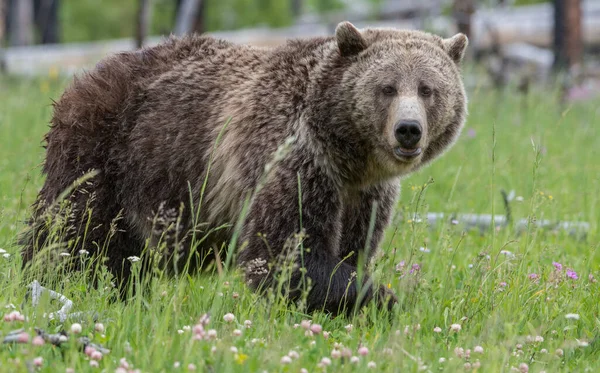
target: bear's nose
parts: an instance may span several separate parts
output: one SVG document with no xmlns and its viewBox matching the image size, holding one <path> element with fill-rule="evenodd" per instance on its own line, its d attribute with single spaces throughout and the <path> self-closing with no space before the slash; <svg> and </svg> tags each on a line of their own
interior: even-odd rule
<svg viewBox="0 0 600 373">
<path fill-rule="evenodd" d="M 398 142 L 402 148 L 410 149 L 414 148 L 421 138 L 422 134 L 422 128 L 419 122 L 415 120 L 402 120 L 395 125 L 394 131 L 395 137 Z"/>
</svg>

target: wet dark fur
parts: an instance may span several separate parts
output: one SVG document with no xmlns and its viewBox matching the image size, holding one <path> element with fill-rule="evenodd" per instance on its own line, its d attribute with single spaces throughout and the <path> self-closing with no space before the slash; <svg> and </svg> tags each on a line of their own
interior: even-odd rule
<svg viewBox="0 0 600 373">
<path fill-rule="evenodd" d="M 375 252 L 394 208 L 399 186 L 397 177 L 378 177 L 370 156 L 372 142 L 365 130 L 355 129 L 353 114 L 355 103 L 345 85 L 345 73 L 356 61 L 355 53 L 379 41 L 395 37 L 442 50 L 441 39 L 420 33 L 393 34 L 370 32 L 363 44 L 352 44 L 349 56 L 341 56 L 334 37 L 297 40 L 273 49 L 254 48 L 198 36 L 172 38 L 155 47 L 115 55 L 100 62 L 95 69 L 75 79 L 55 105 L 51 128 L 46 137 L 47 153 L 43 169 L 47 178 L 35 204 L 31 228 L 24 242 L 23 259 L 27 264 L 46 241 L 48 232 L 40 219 L 46 207 L 86 171 L 97 170 L 98 174 L 67 197 L 74 203 L 73 226 L 65 241 L 73 240 L 84 232 L 80 222 L 87 219 L 86 210 L 91 207 L 90 227 L 84 240 L 73 241 L 69 249 L 75 254 L 83 247 L 93 254 L 106 245 L 107 267 L 125 280 L 130 268 L 129 256 L 139 256 L 148 239 L 151 245 L 157 241 L 153 218 L 162 210 L 182 211 L 182 225 L 178 231 L 184 255 L 190 251 L 191 234 L 190 193 L 197 207 L 209 160 L 213 160 L 199 218 L 203 232 L 223 224 L 235 224 L 245 199 L 254 190 L 274 152 L 291 135 L 296 139 L 258 193 L 254 195 L 239 242 L 245 245 L 237 260 L 246 271 L 250 286 L 271 282 L 274 269 L 267 265 L 281 257 L 287 240 L 302 227 L 304 235 L 303 263 L 312 285 L 307 302 L 308 310 L 322 309 L 336 313 L 344 305 L 351 309 L 357 304 L 356 286 L 348 286 L 356 272 L 358 253 L 368 246 L 367 259 Z M 457 112 L 428 148 L 423 164 L 441 153 L 457 136 L 465 116 L 464 99 L 456 105 Z M 225 229 L 210 235 L 192 260 L 192 266 L 229 239 L 233 229 Z M 370 245 L 365 245 L 374 201 L 379 206 Z M 291 289 L 297 289 L 303 276 L 296 268 L 290 281 Z M 219 145 L 214 149 L 216 138 L 230 118 Z M 365 302 L 376 293 L 388 294 L 383 288 L 376 292 L 368 290 Z M 452 64 L 452 59 L 440 56 L 445 64 Z M 300 216 L 298 184 L 302 191 Z M 300 293 L 292 290 L 290 298 L 295 299 Z M 116 216 L 117 229 L 110 229 Z"/>
</svg>

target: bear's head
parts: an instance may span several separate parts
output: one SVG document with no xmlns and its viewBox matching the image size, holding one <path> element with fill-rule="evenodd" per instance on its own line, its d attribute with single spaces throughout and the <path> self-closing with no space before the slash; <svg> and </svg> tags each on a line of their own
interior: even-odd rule
<svg viewBox="0 0 600 373">
<path fill-rule="evenodd" d="M 377 175 L 370 175 L 370 179 L 384 179 L 404 175 L 417 169 L 442 154 L 458 137 L 466 117 L 466 97 L 459 68 L 468 43 L 467 37 L 460 33 L 447 40 L 425 32 L 389 29 L 365 29 L 360 31 L 348 22 L 342 22 L 336 27 L 335 40 L 337 44 L 336 57 L 339 65 L 344 66 L 338 83 L 345 91 L 338 91 L 348 114 L 347 120 L 362 139 L 366 141 L 365 147 L 370 149 L 367 155 L 370 169 L 376 170 Z"/>
</svg>

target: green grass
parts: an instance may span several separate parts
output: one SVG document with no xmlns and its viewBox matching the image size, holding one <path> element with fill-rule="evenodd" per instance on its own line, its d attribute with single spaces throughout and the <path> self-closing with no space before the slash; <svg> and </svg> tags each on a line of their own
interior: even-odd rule
<svg viewBox="0 0 600 373">
<path fill-rule="evenodd" d="M 182 372 L 195 363 L 197 371 L 298 372 L 302 368 L 316 372 L 322 357 L 332 358 L 327 371 L 362 372 L 372 360 L 380 371 L 463 371 L 467 362 L 485 372 L 508 372 L 526 362 L 531 372 L 599 371 L 599 284 L 588 279 L 590 273 L 600 279 L 598 245 L 600 170 L 600 139 L 597 128 L 598 101 L 561 107 L 551 91 L 536 92 L 525 98 L 510 91 L 504 94 L 475 88 L 470 94 L 470 115 L 464 133 L 453 149 L 431 166 L 404 180 L 397 216 L 375 264 L 375 278 L 397 292 L 402 305 L 391 315 L 369 308 L 353 320 L 321 314 L 303 315 L 272 297 L 260 297 L 248 290 L 237 272 L 177 279 L 162 277 L 151 282 L 149 292 L 125 302 L 109 301 L 115 290 L 106 286 L 89 287 L 80 273 L 70 274 L 59 289 L 74 302 L 73 311 L 95 311 L 106 328 L 104 334 L 94 332 L 94 322 L 83 319 L 83 333 L 111 350 L 94 369 L 72 341 L 65 347 L 4 345 L 0 346 L 0 371 L 26 372 L 33 358 L 43 357 L 41 372 L 116 370 L 121 358 L 145 372 L 173 371 L 177 361 Z M 0 246 L 12 256 L 0 259 L 0 313 L 7 314 L 11 303 L 28 318 L 26 322 L 0 322 L 1 337 L 22 326 L 33 335 L 34 326 L 52 332 L 71 328 L 71 320 L 63 324 L 43 316 L 61 307 L 45 299 L 35 310 L 25 298 L 24 280 L 14 240 L 43 181 L 39 167 L 44 155 L 41 141 L 51 114 L 51 98 L 58 99 L 65 82 L 48 79 L 29 81 L 1 79 L 0 90 Z M 546 232 L 531 226 L 523 233 L 507 227 L 496 231 L 462 233 L 461 228 L 447 223 L 430 230 L 425 223 L 407 219 L 415 212 L 505 213 L 500 190 L 513 191 L 524 200 L 511 202 L 514 218 L 542 219 L 590 222 L 587 238 L 574 238 L 563 232 Z M 217 330 L 218 340 L 194 341 L 184 326 L 193 326 L 206 311 L 212 316 L 207 328 Z M 337 343 L 349 348 L 354 356 L 361 344 L 370 350 L 356 365 L 330 356 Z M 321 324 L 330 337 L 306 336 L 302 327 L 293 327 L 305 319 Z M 553 260 L 579 273 L 575 281 L 554 269 Z M 404 260 L 406 269 L 417 263 L 421 271 L 397 273 L 396 265 Z M 292 349 L 300 355 L 285 367 L 279 360 Z M 456 348 L 470 349 L 470 359 L 457 357 Z M 222 316 L 231 311 L 236 321 L 227 324 Z M 460 332 L 450 332 L 450 324 L 461 324 Z M 565 318 L 570 312 L 580 315 L 578 320 Z M 544 338 L 542 342 L 530 342 L 527 336 Z M 541 276 L 537 282 L 528 278 L 532 272 Z M 514 253 L 514 258 L 499 253 L 502 249 Z M 250 328 L 244 328 L 244 319 L 253 321 Z M 243 331 L 240 337 L 233 336 L 234 328 Z M 475 346 L 483 346 L 483 353 L 475 353 Z"/>
</svg>

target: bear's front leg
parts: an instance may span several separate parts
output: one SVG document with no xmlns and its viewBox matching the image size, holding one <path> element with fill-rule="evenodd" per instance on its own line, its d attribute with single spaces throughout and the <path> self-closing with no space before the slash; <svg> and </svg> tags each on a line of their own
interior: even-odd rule
<svg viewBox="0 0 600 373">
<path fill-rule="evenodd" d="M 296 174 L 297 167 L 280 167 L 268 182 L 254 198 L 247 217 L 241 241 L 247 246 L 242 251 L 238 260 L 246 271 L 248 283 L 255 289 L 269 287 L 275 288 L 282 283 L 275 273 L 282 273 L 282 269 L 291 261 L 293 263 L 291 273 L 284 279 L 282 291 L 292 300 L 296 300 L 301 296 L 304 284 L 310 283 L 310 289 L 306 299 L 308 311 L 321 310 L 336 314 L 343 311 L 350 312 L 372 298 L 373 294 L 370 284 L 359 296 L 359 290 L 356 284 L 356 267 L 341 260 L 338 251 L 341 230 L 342 204 L 340 195 L 332 181 L 317 168 L 305 169 Z M 294 244 L 293 236 L 303 231 L 301 244 Z M 300 175 L 301 197 L 299 202 L 298 175 Z"/>
<path fill-rule="evenodd" d="M 378 249 L 386 229 L 390 222 L 392 214 L 395 208 L 399 189 L 399 184 L 396 180 L 367 188 L 350 194 L 345 203 L 343 210 L 341 236 L 339 247 L 340 257 L 345 258 L 348 263 L 355 266 L 362 264 L 365 269 L 371 259 Z M 393 292 L 382 286 L 378 292 L 378 301 L 381 307 L 391 308 L 398 299 Z M 370 236 L 370 243 L 366 242 Z M 358 259 L 362 254 L 362 260 Z"/>
</svg>

